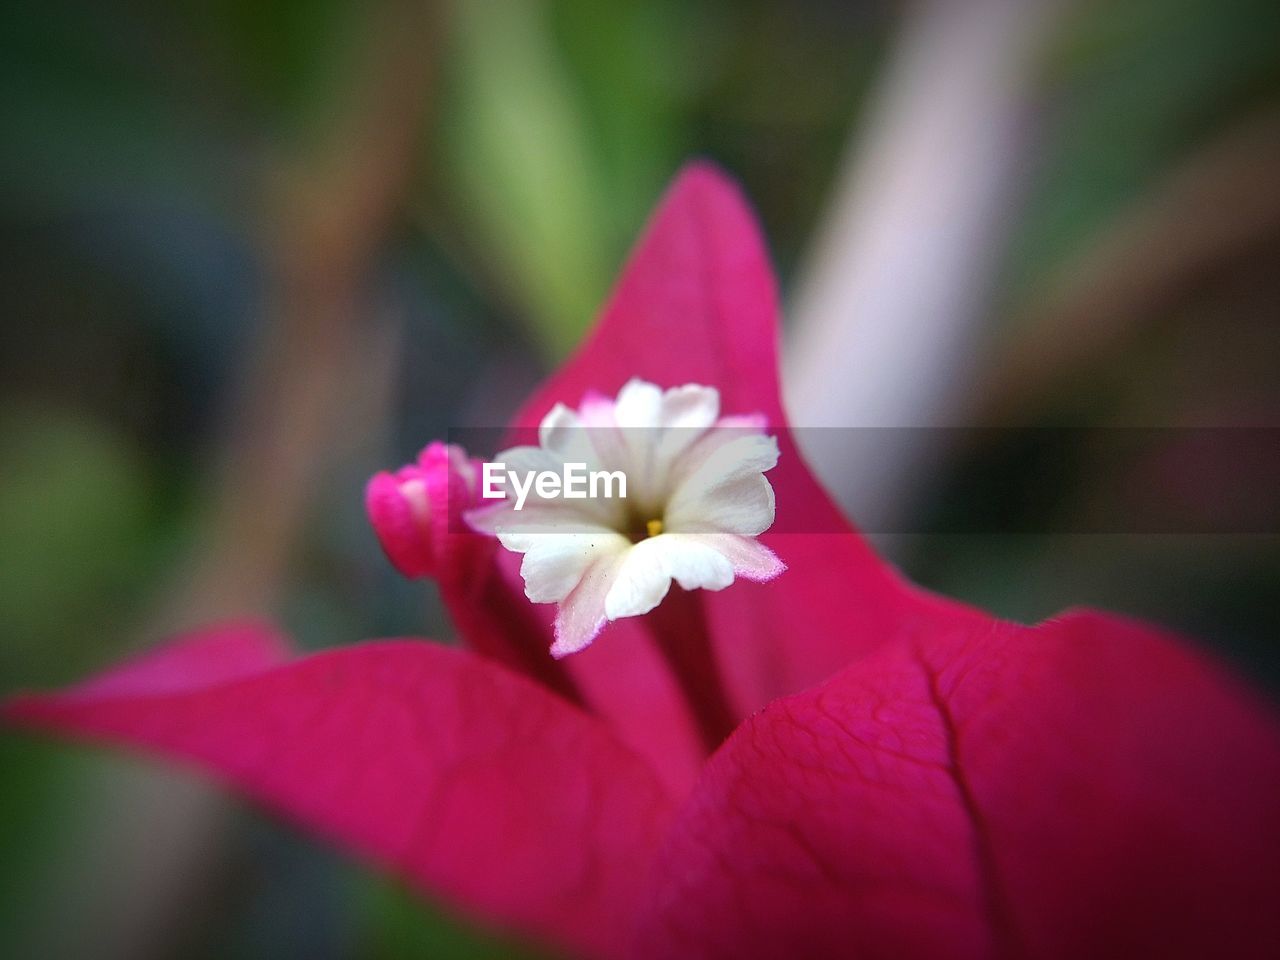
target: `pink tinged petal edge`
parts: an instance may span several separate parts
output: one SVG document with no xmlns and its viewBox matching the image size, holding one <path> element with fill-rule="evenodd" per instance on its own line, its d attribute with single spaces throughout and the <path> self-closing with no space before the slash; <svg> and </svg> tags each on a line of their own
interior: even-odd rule
<svg viewBox="0 0 1280 960">
<path fill-rule="evenodd" d="M 722 412 L 730 418 L 760 414 L 779 431 L 780 462 L 768 475 L 776 493 L 777 513 L 773 531 L 760 539 L 785 563 L 789 571 L 765 586 L 739 585 L 706 599 L 713 638 L 731 697 L 743 717 L 772 700 L 814 684 L 901 632 L 903 626 L 947 628 L 959 619 L 985 623 L 986 616 L 908 585 L 858 536 L 808 469 L 788 430 L 778 384 L 779 311 L 776 286 L 762 234 L 739 188 L 713 165 L 696 161 L 686 166 L 670 187 L 630 257 L 598 323 L 579 350 L 534 395 L 513 422 L 516 428 L 534 428 L 557 401 L 575 407 L 586 398 L 614 395 L 628 379 L 639 376 L 664 387 L 696 382 L 719 388 Z M 574 663 L 578 655 L 565 660 L 589 687 L 591 665 Z M 605 642 L 623 629 L 617 622 L 606 627 Z M 613 711 L 620 724 L 644 723 Z"/>
<path fill-rule="evenodd" d="M 817 687 L 775 703 L 740 727 L 715 757 L 677 819 L 659 860 L 659 882 L 644 914 L 638 957 L 1129 957 L 1269 956 L 1280 941 L 1280 914 L 1274 908 L 1280 865 L 1280 732 L 1273 712 L 1207 659 L 1146 626 L 1093 612 L 1074 612 L 1035 628 L 996 623 L 888 646 Z"/>
<path fill-rule="evenodd" d="M 63 735 L 122 744 L 192 762 L 292 821 L 406 878 L 478 918 L 592 958 L 616 956 L 630 929 L 639 890 L 672 804 L 648 767 L 591 717 L 532 683 L 462 651 L 418 641 L 372 642 L 271 665 L 280 649 L 273 634 L 236 629 L 204 632 L 68 691 L 17 696 L 2 707 L 5 722 Z M 246 669 L 212 672 L 201 685 L 196 677 L 222 654 Z M 244 652 L 257 644 L 264 655 L 254 670 Z"/>
<path fill-rule="evenodd" d="M 599 634 L 606 622 L 605 599 L 624 557 L 614 554 L 600 556 L 592 561 L 583 574 L 579 583 L 559 605 L 554 624 L 555 640 L 551 648 L 552 657 L 561 658 L 585 650 Z"/>
<path fill-rule="evenodd" d="M 688 535 L 723 555 L 733 566 L 736 576 L 757 583 L 769 582 L 785 572 L 787 567 L 770 549 L 754 539 L 731 534 L 710 533 Z"/>
</svg>

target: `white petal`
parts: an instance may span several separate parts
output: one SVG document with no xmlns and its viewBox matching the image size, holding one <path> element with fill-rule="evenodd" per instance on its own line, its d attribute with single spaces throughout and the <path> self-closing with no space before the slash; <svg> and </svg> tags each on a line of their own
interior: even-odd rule
<svg viewBox="0 0 1280 960">
<path fill-rule="evenodd" d="M 613 526 L 601 522 L 596 518 L 564 505 L 547 502 L 521 511 L 510 510 L 492 522 L 492 527 L 502 545 L 507 549 L 522 553 L 534 548 L 541 540 L 552 537 L 583 535 L 602 537 L 619 537 L 629 543 Z"/>
<path fill-rule="evenodd" d="M 615 404 L 614 415 L 617 426 L 626 429 L 636 429 L 655 428 L 659 426 L 662 406 L 662 391 L 656 385 L 640 379 L 632 379 L 625 384 L 619 393 Z"/>
<path fill-rule="evenodd" d="M 702 433 L 696 444 L 689 448 L 678 463 L 674 465 L 671 489 L 675 489 L 682 482 L 705 464 L 710 458 L 724 447 L 739 440 L 749 443 L 767 442 L 771 439 L 763 434 L 764 418 L 759 415 L 738 417 L 722 417 L 710 428 Z M 761 452 L 767 454 L 767 448 L 762 448 Z"/>
<path fill-rule="evenodd" d="M 587 418 L 559 403 L 543 418 L 539 428 L 540 446 L 564 463 L 583 463 L 589 472 L 600 469 L 623 469 L 626 457 L 620 445 L 617 427 L 612 423 L 613 407 L 610 402 L 606 413 L 599 413 L 593 418 Z"/>
<path fill-rule="evenodd" d="M 715 424 L 719 415 L 719 393 L 715 388 L 693 384 L 667 389 L 661 397 L 660 424 L 663 428 L 679 429 L 704 430 Z"/>
<path fill-rule="evenodd" d="M 715 591 L 723 589 L 732 584 L 734 577 L 733 565 L 725 556 L 708 545 L 695 539 L 676 534 L 667 534 L 647 540 L 659 549 L 667 573 L 685 590 L 704 589 Z"/>
<path fill-rule="evenodd" d="M 539 427 L 539 442 L 541 447 L 565 461 L 572 462 L 583 462 L 594 458 L 594 452 L 590 450 L 581 421 L 576 412 L 561 403 L 557 403 L 543 418 Z"/>
<path fill-rule="evenodd" d="M 714 388 L 690 384 L 667 390 L 663 395 L 660 415 L 661 431 L 651 458 L 651 467 L 655 492 L 664 499 L 670 492 L 674 465 L 716 422 L 719 415 L 719 393 Z"/>
<path fill-rule="evenodd" d="M 601 556 L 619 553 L 629 545 L 627 539 L 615 534 L 607 535 L 580 533 L 570 534 L 533 535 L 521 565 L 521 574 L 524 580 L 526 597 L 536 603 L 563 601 L 579 584 L 591 564 Z"/>
<path fill-rule="evenodd" d="M 508 471 L 517 471 L 523 473 L 528 471 L 559 470 L 564 460 L 551 452 L 533 445 L 522 445 L 504 450 L 495 455 L 494 461 L 504 464 Z"/>
<path fill-rule="evenodd" d="M 776 438 L 761 434 L 747 434 L 727 435 L 722 431 L 713 431 L 708 436 L 708 442 L 699 445 L 699 450 L 689 452 L 698 456 L 695 469 L 683 476 L 673 496 L 678 497 L 687 489 L 710 489 L 727 481 L 751 474 L 760 474 L 775 467 L 780 456 Z"/>
<path fill-rule="evenodd" d="M 613 433 L 617 448 L 609 454 L 616 459 L 616 468 L 623 469 L 627 477 L 627 498 L 633 511 L 637 513 L 653 513 L 661 504 L 662 491 L 657 489 L 653 481 L 657 445 L 660 435 L 662 392 L 656 385 L 639 379 L 632 379 L 625 384 L 618 395 L 614 410 L 616 428 Z"/>
<path fill-rule="evenodd" d="M 627 552 L 607 593 L 605 600 L 605 612 L 609 620 L 644 614 L 658 605 L 665 596 L 670 586 L 670 576 L 666 571 L 657 552 L 651 549 L 639 549 L 643 544 L 650 541 L 642 541 Z"/>
<path fill-rule="evenodd" d="M 550 650 L 553 657 L 560 658 L 584 649 L 598 635 L 608 619 L 605 612 L 605 599 L 626 551 L 615 554 L 602 554 L 588 567 L 578 585 L 560 604 L 555 622 L 555 638 Z"/>
<path fill-rule="evenodd" d="M 528 502 L 522 510 L 516 511 L 512 501 L 503 501 L 485 525 L 492 532 L 498 535 L 526 533 L 565 533 L 582 532 L 584 527 L 594 527 L 600 525 L 598 520 L 568 501 L 548 501 Z"/>
<path fill-rule="evenodd" d="M 720 533 L 684 534 L 685 538 L 703 543 L 723 556 L 732 564 L 735 575 L 754 582 L 766 582 L 773 579 L 786 570 L 786 564 L 770 549 L 751 537 Z"/>
<path fill-rule="evenodd" d="M 672 578 L 685 589 L 722 589 L 732 583 L 734 578 L 733 566 L 724 556 L 705 544 L 679 535 L 664 534 L 639 542 L 628 551 L 605 600 L 605 611 L 610 620 L 647 613 L 659 604 L 668 592 Z"/>
<path fill-rule="evenodd" d="M 670 508 L 664 519 L 665 527 L 673 533 L 723 533 L 755 537 L 772 527 L 775 516 L 775 494 L 767 478 L 758 474 L 745 477 L 717 487 L 699 497 L 682 500 L 679 506 Z"/>
<path fill-rule="evenodd" d="M 776 465 L 779 451 L 774 437 L 756 435 L 737 438 L 716 448 L 694 472 L 682 480 L 668 501 L 664 521 L 672 532 L 719 532 L 756 536 L 772 526 L 775 513 L 774 491 L 762 472 Z"/>
</svg>

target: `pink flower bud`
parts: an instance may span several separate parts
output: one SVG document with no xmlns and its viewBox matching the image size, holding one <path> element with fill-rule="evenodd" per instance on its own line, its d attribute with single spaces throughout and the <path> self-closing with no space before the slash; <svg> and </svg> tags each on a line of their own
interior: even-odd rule
<svg viewBox="0 0 1280 960">
<path fill-rule="evenodd" d="M 402 574 L 410 578 L 434 577 L 440 569 L 451 532 L 465 531 L 459 516 L 475 501 L 475 471 L 466 454 L 460 447 L 434 441 L 422 451 L 415 463 L 394 472 L 381 472 L 372 477 L 366 488 L 366 512 L 387 557 Z"/>
</svg>

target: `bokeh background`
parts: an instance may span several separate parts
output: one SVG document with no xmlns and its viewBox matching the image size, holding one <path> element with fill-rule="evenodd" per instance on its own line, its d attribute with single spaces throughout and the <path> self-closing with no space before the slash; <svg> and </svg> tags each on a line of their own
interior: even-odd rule
<svg viewBox="0 0 1280 960">
<path fill-rule="evenodd" d="M 1050 427 L 1280 427 L 1280 6 L 1269 0 L 596 1 L 590 0 L 302 0 L 121 3 L 6 4 L 0 14 L 0 292 L 0 689 L 63 683 L 177 629 L 248 610 L 272 614 L 310 648 L 397 633 L 452 634 L 428 589 L 400 581 L 380 555 L 360 507 L 364 479 L 460 424 L 495 425 L 584 331 L 651 207 L 683 158 L 707 155 L 740 178 L 767 232 L 788 305 L 786 379 L 794 417 L 802 425 L 873 428 L 999 426 L 1001 431 L 906 431 L 879 456 L 842 460 L 839 441 L 813 455 L 826 482 L 898 563 L 925 585 L 1031 621 L 1078 602 L 1108 606 L 1190 631 L 1274 693 L 1280 686 L 1280 553 L 1274 525 L 1242 535 L 1070 530 L 1120 491 L 1184 480 L 1276 513 L 1276 461 L 1147 463 L 1097 452 Z M 17 957 L 483 957 L 527 950 L 449 916 L 178 771 L 0 733 L 0 953 Z M 1052 495 L 1019 498 L 1031 478 Z"/>
</svg>

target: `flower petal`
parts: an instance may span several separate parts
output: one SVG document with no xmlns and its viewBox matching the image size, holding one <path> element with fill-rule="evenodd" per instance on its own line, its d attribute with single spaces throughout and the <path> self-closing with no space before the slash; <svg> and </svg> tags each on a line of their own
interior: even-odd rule
<svg viewBox="0 0 1280 960">
<path fill-rule="evenodd" d="M 552 454 L 561 462 L 580 462 L 595 465 L 596 453 L 590 444 L 588 435 L 577 413 L 563 404 L 557 404 L 543 419 L 539 427 L 538 436 L 539 446 Z"/>
<path fill-rule="evenodd" d="M 616 425 L 620 428 L 640 431 L 656 428 L 661 425 L 663 409 L 663 398 L 662 391 L 658 386 L 638 378 L 631 378 L 619 391 L 615 404 L 614 417 Z"/>
<path fill-rule="evenodd" d="M 641 615 L 650 611 L 660 603 L 670 588 L 671 578 L 657 552 L 652 550 L 641 550 L 638 544 L 632 547 L 617 571 L 605 597 L 605 612 L 609 620 Z"/>
<path fill-rule="evenodd" d="M 732 565 L 735 575 L 754 582 L 767 582 L 777 577 L 786 570 L 786 565 L 768 548 L 752 537 L 721 533 L 683 534 L 686 539 L 701 542 L 726 558 Z"/>
<path fill-rule="evenodd" d="M 991 624 L 886 647 L 822 685 L 776 703 L 746 722 L 714 757 L 668 838 L 637 956 L 704 957 L 1266 956 L 1280 940 L 1280 915 L 1274 909 L 1275 876 L 1280 875 L 1280 738 L 1275 717 L 1214 665 L 1151 629 L 1113 617 L 1078 612 L 1035 628 Z"/>
<path fill-rule="evenodd" d="M 680 458 L 717 423 L 719 416 L 719 394 L 715 388 L 694 384 L 687 384 L 666 390 L 663 395 L 660 418 L 663 429 L 654 453 L 654 471 L 656 476 L 669 476 L 676 461 Z"/>
<path fill-rule="evenodd" d="M 668 505 L 665 519 L 672 530 L 696 532 L 723 532 L 755 537 L 768 529 L 775 520 L 775 495 L 772 487 L 762 473 L 776 466 L 779 453 L 775 437 L 758 436 L 741 436 L 719 444 L 677 487 Z"/>
<path fill-rule="evenodd" d="M 621 548 L 615 552 L 603 554 L 595 558 L 571 593 L 562 601 L 556 613 L 554 628 L 555 639 L 551 647 L 552 657 L 562 658 L 585 649 L 598 635 L 608 621 L 606 609 L 606 598 L 627 552 L 627 548 Z M 598 707 L 608 709 L 607 699 L 591 701 Z"/>
<path fill-rule="evenodd" d="M 194 762 L 250 797 L 360 856 L 404 874 L 417 885 L 480 918 L 586 956 L 613 957 L 621 948 L 618 931 L 629 929 L 638 888 L 671 805 L 651 771 L 598 721 L 533 683 L 465 652 L 416 641 L 377 642 L 335 650 L 254 671 L 207 669 L 220 656 L 246 667 L 244 630 L 209 632 L 65 692 L 18 697 L 3 708 L 4 719 L 27 727 L 133 746 Z M 262 653 L 272 652 L 271 640 L 258 638 Z"/>
<path fill-rule="evenodd" d="M 521 565 L 521 574 L 525 584 L 525 595 L 534 603 L 561 602 L 577 587 L 587 570 L 597 559 L 617 555 L 630 546 L 626 538 L 610 531 L 592 532 L 525 535 L 522 539 L 530 542 Z M 513 538 L 507 534 L 503 539 L 504 545 L 513 542 Z M 518 546 L 508 548 L 519 550 Z"/>
<path fill-rule="evenodd" d="M 698 384 L 686 384 L 665 390 L 661 401 L 660 423 L 663 428 L 681 431 L 685 430 L 692 431 L 705 430 L 717 422 L 719 415 L 719 392 L 714 388 Z"/>
<path fill-rule="evenodd" d="M 666 595 L 673 578 L 686 590 L 699 589 L 720 590 L 730 585 L 734 578 L 733 564 L 721 554 L 706 544 L 679 534 L 664 534 L 640 541 L 628 550 L 605 599 L 606 616 L 611 620 L 644 614 L 656 607 Z"/>
</svg>

